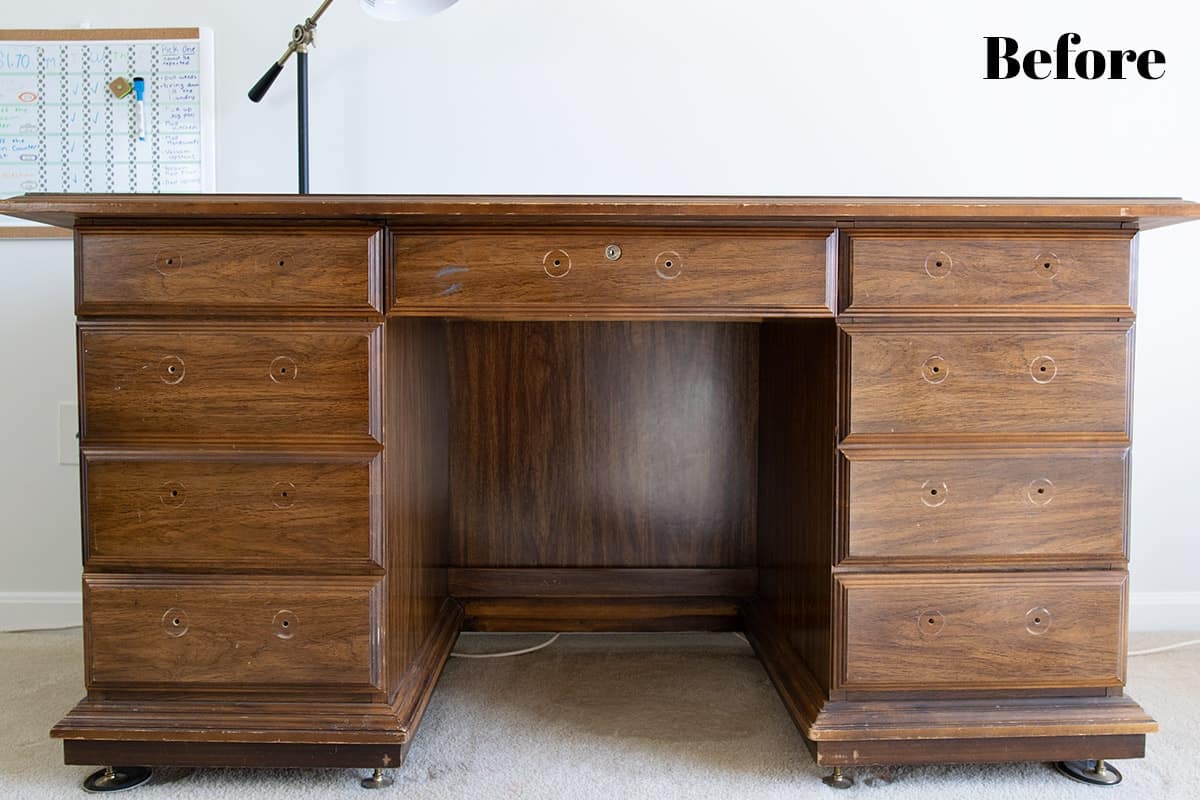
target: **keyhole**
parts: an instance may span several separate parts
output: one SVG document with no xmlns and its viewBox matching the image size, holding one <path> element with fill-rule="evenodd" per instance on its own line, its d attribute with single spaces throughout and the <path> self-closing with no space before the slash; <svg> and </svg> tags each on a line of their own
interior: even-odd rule
<svg viewBox="0 0 1200 800">
<path fill-rule="evenodd" d="M 278 266 L 282 267 L 286 264 L 285 263 L 284 259 L 279 259 L 278 262 Z"/>
<path fill-rule="evenodd" d="M 931 625 L 936 624 L 936 620 L 932 617 L 927 620 L 927 623 Z"/>
<path fill-rule="evenodd" d="M 935 266 L 939 268 L 943 266 L 943 262 L 939 260 L 935 262 Z"/>
<path fill-rule="evenodd" d="M 555 266 L 561 266 L 561 260 L 559 259 L 554 259 L 553 264 Z"/>
<path fill-rule="evenodd" d="M 177 627 L 182 624 L 180 618 L 177 617 L 172 620 L 172 625 Z"/>
<path fill-rule="evenodd" d="M 166 262 L 169 266 L 174 264 L 174 259 L 172 258 L 168 258 Z"/>
<path fill-rule="evenodd" d="M 1041 622 L 1041 618 L 1039 617 L 1035 617 L 1034 620 L 1035 624 L 1040 624 Z"/>
<path fill-rule="evenodd" d="M 176 368 L 174 365 L 170 365 L 167 369 L 168 373 L 174 374 L 176 372 Z"/>
<path fill-rule="evenodd" d="M 935 489 L 930 490 L 930 494 L 936 496 L 938 493 L 939 492 Z"/>
<path fill-rule="evenodd" d="M 289 627 L 290 624 L 288 620 L 284 620 L 281 622 L 281 626 L 285 628 Z"/>
<path fill-rule="evenodd" d="M 170 493 L 172 497 L 177 497 L 178 495 L 178 490 L 173 489 Z"/>
<path fill-rule="evenodd" d="M 936 373 L 940 372 L 940 367 L 936 366 L 932 366 L 932 372 Z"/>
<path fill-rule="evenodd" d="M 1040 487 L 1037 489 L 1037 493 L 1039 494 L 1043 494 L 1045 493 L 1045 489 Z"/>
</svg>

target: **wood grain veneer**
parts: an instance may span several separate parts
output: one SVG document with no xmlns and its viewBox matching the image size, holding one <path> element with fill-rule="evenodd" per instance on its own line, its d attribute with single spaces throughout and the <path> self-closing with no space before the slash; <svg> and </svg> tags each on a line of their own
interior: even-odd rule
<svg viewBox="0 0 1200 800">
<path fill-rule="evenodd" d="M 722 314 L 738 313 L 832 316 L 833 253 L 830 232 L 740 232 L 734 235 L 705 232 L 614 228 L 591 233 L 553 229 L 531 233 L 402 231 L 394 235 L 393 312 L 456 316 L 482 310 L 513 315 L 618 313 L 641 310 L 650 295 L 658 311 L 702 312 L 716 308 Z"/>
<path fill-rule="evenodd" d="M 848 511 L 839 540 L 840 563 L 849 566 L 915 564 L 953 568 L 984 565 L 1005 566 L 1091 563 L 1098 566 L 1122 566 L 1126 557 L 1128 474 L 1127 447 L 1108 447 L 1067 451 L 1043 448 L 1005 451 L 994 448 L 954 451 L 866 448 L 847 450 Z"/>
<path fill-rule="evenodd" d="M 403 761 L 459 630 L 608 631 L 744 629 L 819 764 L 1137 757 L 1156 724 L 1123 692 L 1134 246 L 1139 231 L 1200 216 L 1200 206 L 1175 199 L 60 196 L 0 200 L 0 213 L 75 228 L 84 526 L 86 696 L 54 729 L 68 762 L 275 766 L 399 766 Z"/>
<path fill-rule="evenodd" d="M 89 575 L 84 581 L 85 605 L 89 612 L 85 623 L 86 677 L 89 688 L 151 688 L 190 687 L 316 691 L 320 689 L 381 690 L 381 666 L 376 633 L 381 601 L 376 578 L 307 579 L 281 578 L 169 578 Z"/>
<path fill-rule="evenodd" d="M 1040 322 L 988 327 L 843 325 L 849 337 L 849 409 L 846 427 L 849 436 L 908 433 L 921 436 L 1070 434 L 1090 439 L 1107 434 L 1108 441 L 1123 441 L 1129 430 L 1129 372 L 1132 355 L 1132 335 L 1128 323 L 1060 323 Z"/>
<path fill-rule="evenodd" d="M 1131 267 L 1134 231 L 1126 230 L 1071 232 L 1013 231 L 954 232 L 909 230 L 855 231 L 848 238 L 850 269 L 848 314 L 885 313 L 987 315 L 999 313 L 1042 313 L 1060 316 L 1133 316 L 1134 290 Z"/>
<path fill-rule="evenodd" d="M 835 577 L 840 657 L 834 686 L 844 690 L 1025 689 L 1043 687 L 1114 687 L 1123 685 L 1125 672 L 1126 574 L 1118 570 L 1056 574 L 942 575 L 920 574 L 841 574 Z"/>
<path fill-rule="evenodd" d="M 79 334 L 81 414 L 81 436 L 88 445 L 158 441 L 223 441 L 279 443 L 319 440 L 362 445 L 380 440 L 379 402 L 371 387 L 378 381 L 381 329 L 377 326 L 347 323 L 321 326 L 240 324 L 182 325 L 175 323 L 152 325 L 81 323 Z"/>
<path fill-rule="evenodd" d="M 267 452 L 234 458 L 224 455 L 152 451 L 111 453 L 84 451 L 82 479 L 85 505 L 85 566 L 92 569 L 297 572 L 324 571 L 360 572 L 382 570 L 381 458 L 378 453 L 315 455 Z"/>
<path fill-rule="evenodd" d="M 450 325 L 451 562 L 462 567 L 743 567 L 755 563 L 755 502 L 758 396 L 758 328 L 734 323 L 603 323 L 463 322 Z"/>
<path fill-rule="evenodd" d="M 80 314 L 140 314 L 151 316 L 222 312 L 246 312 L 303 314 L 381 312 L 383 307 L 381 271 L 382 233 L 376 226 L 184 227 L 162 229 L 88 228 L 80 232 L 76 241 L 76 256 L 80 263 L 77 300 Z"/>
</svg>

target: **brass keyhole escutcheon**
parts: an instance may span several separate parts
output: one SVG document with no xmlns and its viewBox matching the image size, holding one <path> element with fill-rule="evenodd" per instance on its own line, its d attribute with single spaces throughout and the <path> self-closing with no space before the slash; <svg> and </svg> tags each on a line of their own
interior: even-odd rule
<svg viewBox="0 0 1200 800">
<path fill-rule="evenodd" d="M 674 251 L 665 251 L 657 255 L 655 262 L 655 270 L 657 275 L 664 280 L 672 280 L 676 278 L 681 274 L 682 268 L 682 260 L 679 253 Z"/>
<path fill-rule="evenodd" d="M 570 256 L 563 250 L 558 249 L 547 252 L 543 258 L 543 264 L 544 270 L 549 277 L 554 278 L 561 278 L 568 274 L 571 268 L 572 264 Z"/>
<path fill-rule="evenodd" d="M 162 381 L 169 385 L 177 385 L 184 379 L 185 371 L 185 363 L 180 357 L 173 355 L 162 357 L 159 366 L 159 376 Z"/>
<path fill-rule="evenodd" d="M 272 488 L 272 502 L 275 507 L 281 509 L 286 509 L 292 507 L 295 503 L 297 491 L 294 483 L 287 481 L 281 481 L 274 484 Z"/>
<path fill-rule="evenodd" d="M 946 251 L 937 251 L 929 254 L 926 258 L 924 265 L 924 269 L 929 276 L 936 279 L 944 278 L 951 273 L 953 265 L 952 257 Z"/>
<path fill-rule="evenodd" d="M 1040 253 L 1034 261 L 1034 271 L 1039 275 L 1048 279 L 1052 279 L 1056 277 L 1059 272 L 1061 265 L 1061 261 L 1057 255 L 1049 252 Z"/>
<path fill-rule="evenodd" d="M 1045 633 L 1049 630 L 1051 622 L 1051 614 L 1048 608 L 1040 606 L 1031 609 L 1025 614 L 1026 629 L 1030 634 L 1037 635 L 1041 635 Z"/>
<path fill-rule="evenodd" d="M 282 383 L 295 380 L 297 378 L 298 368 L 295 360 L 287 356 L 277 356 L 271 363 L 269 369 L 269 375 L 272 380 L 277 383 Z"/>
<path fill-rule="evenodd" d="M 1026 489 L 1026 494 L 1029 501 L 1033 504 L 1039 506 L 1043 506 L 1051 502 L 1054 495 L 1054 483 L 1048 479 L 1041 478 L 1033 480 L 1029 483 Z"/>
<path fill-rule="evenodd" d="M 924 380 L 932 384 L 939 384 L 945 381 L 949 371 L 948 364 L 941 356 L 935 355 L 928 358 L 922 365 L 922 376 Z"/>
<path fill-rule="evenodd" d="M 924 505 L 933 508 L 942 506 L 948 500 L 948 487 L 945 481 L 928 480 L 923 483 L 921 490 L 921 499 Z"/>
<path fill-rule="evenodd" d="M 1057 366 L 1055 361 L 1051 356 L 1043 355 L 1035 358 L 1030 364 L 1029 371 L 1031 376 L 1034 381 L 1040 384 L 1048 384 L 1054 379 L 1057 373 Z"/>
<path fill-rule="evenodd" d="M 945 625 L 945 618 L 941 611 L 934 609 L 927 609 L 918 613 L 917 620 L 917 626 L 919 634 L 923 637 L 928 638 L 934 637 L 941 633 Z"/>
<path fill-rule="evenodd" d="M 173 638 L 177 638 L 181 637 L 187 633 L 190 626 L 190 622 L 187 613 L 182 609 L 173 607 L 166 610 L 161 618 L 161 622 L 164 632 L 169 636 Z"/>
<path fill-rule="evenodd" d="M 296 635 L 298 624 L 298 619 L 294 612 L 287 610 L 280 610 L 275 615 L 272 621 L 272 625 L 276 636 L 281 639 L 289 639 Z"/>
</svg>

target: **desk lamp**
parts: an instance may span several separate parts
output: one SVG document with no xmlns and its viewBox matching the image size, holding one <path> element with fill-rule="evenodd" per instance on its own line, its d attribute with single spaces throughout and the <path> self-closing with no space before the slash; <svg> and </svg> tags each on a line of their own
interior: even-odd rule
<svg viewBox="0 0 1200 800">
<path fill-rule="evenodd" d="M 314 46 L 314 32 L 319 19 L 331 4 L 332 0 L 324 0 L 315 12 L 302 23 L 293 28 L 292 37 L 283 55 L 271 65 L 262 77 L 248 92 L 249 99 L 256 104 L 263 98 L 281 72 L 288 58 L 294 53 L 297 57 L 298 167 L 299 171 L 298 194 L 309 194 L 308 117 L 308 70 L 307 59 L 309 49 Z M 360 8 L 370 16 L 387 21 L 400 21 L 433 15 L 454 4 L 458 0 L 360 0 Z"/>
</svg>

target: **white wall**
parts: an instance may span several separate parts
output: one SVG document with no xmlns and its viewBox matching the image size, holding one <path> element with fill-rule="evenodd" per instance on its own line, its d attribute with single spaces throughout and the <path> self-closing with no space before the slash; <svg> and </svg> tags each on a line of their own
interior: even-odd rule
<svg viewBox="0 0 1200 800">
<path fill-rule="evenodd" d="M 311 69 L 314 192 L 487 193 L 1014 195 L 1181 195 L 1200 200 L 1200 166 L 1196 160 L 1200 61 L 1194 45 L 1200 14 L 1184 2 L 1014 2 L 991 4 L 883 0 L 814 4 L 782 0 L 465 0 L 438 17 L 407 24 L 376 23 L 358 12 L 356 0 L 337 0 L 321 23 Z M 57 403 L 74 397 L 69 243 L 0 243 L 0 437 L 0 593 L 0 617 L 36 622 L 77 615 L 72 606 L 14 606 L 26 593 L 76 591 L 79 571 L 76 471 L 57 464 Z M 1200 453 L 1200 384 L 1194 347 L 1200 312 L 1200 223 L 1143 235 L 1137 356 L 1133 539 L 1134 626 L 1200 626 L 1200 528 L 1194 508 L 1194 453 Z M 292 25 L 311 12 L 317 0 L 122 0 L 62 0 L 54 4 L 3 4 L 4 27 L 204 25 L 215 31 L 218 110 L 218 188 L 225 192 L 294 191 L 294 74 L 290 67 L 263 105 L 249 104 L 244 93 L 286 43 Z M 1169 59 L 1162 81 L 984 82 L 984 35 L 1007 35 L 1046 49 L 1066 30 L 1097 46 L 1163 50 Z"/>
</svg>

